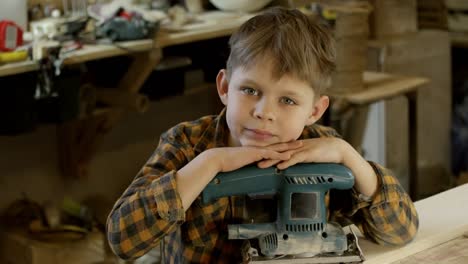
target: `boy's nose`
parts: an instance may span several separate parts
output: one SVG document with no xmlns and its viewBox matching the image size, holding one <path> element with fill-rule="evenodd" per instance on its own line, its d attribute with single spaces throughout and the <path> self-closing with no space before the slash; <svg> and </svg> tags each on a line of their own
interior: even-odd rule
<svg viewBox="0 0 468 264">
<path fill-rule="evenodd" d="M 265 99 L 261 100 L 256 104 L 256 106 L 254 112 L 254 116 L 258 119 L 273 121 L 275 120 L 275 114 L 274 107 L 272 103 Z"/>
</svg>

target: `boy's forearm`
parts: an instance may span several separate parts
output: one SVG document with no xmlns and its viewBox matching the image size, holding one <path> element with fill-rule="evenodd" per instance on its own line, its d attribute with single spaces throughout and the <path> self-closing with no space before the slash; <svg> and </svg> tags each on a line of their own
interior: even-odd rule
<svg viewBox="0 0 468 264">
<path fill-rule="evenodd" d="M 347 144 L 344 147 L 344 165 L 348 167 L 353 173 L 355 177 L 355 189 L 360 193 L 371 198 L 377 190 L 378 186 L 378 181 L 377 176 L 375 172 L 371 166 L 351 145 Z"/>
<path fill-rule="evenodd" d="M 202 153 L 179 170 L 176 175 L 177 188 L 185 211 L 190 207 L 193 202 L 207 185 L 219 171 L 219 166 L 216 157 L 212 151 L 209 150 Z"/>
<path fill-rule="evenodd" d="M 408 243 L 413 240 L 417 232 L 419 224 L 419 220 L 418 215 L 413 203 L 408 195 L 395 177 L 385 168 L 375 163 L 370 163 L 378 177 L 380 185 L 369 207 L 362 208 L 364 217 L 362 222 L 358 225 L 362 226 L 365 236 L 380 244 L 395 245 L 403 245 Z"/>
<path fill-rule="evenodd" d="M 184 218 L 184 213 L 181 209 L 182 205 L 176 197 L 175 190 L 175 171 L 170 171 L 156 178 L 149 172 L 136 178 L 118 201 L 109 215 L 106 228 L 108 241 L 112 251 L 122 259 L 134 259 L 146 253 L 166 235 L 174 231 Z"/>
</svg>

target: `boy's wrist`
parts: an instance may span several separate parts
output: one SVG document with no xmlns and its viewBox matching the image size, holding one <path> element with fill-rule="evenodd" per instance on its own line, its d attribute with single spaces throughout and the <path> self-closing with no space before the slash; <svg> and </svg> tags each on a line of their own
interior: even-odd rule
<svg viewBox="0 0 468 264">
<path fill-rule="evenodd" d="M 360 158 L 361 157 L 351 144 L 346 141 L 342 139 L 340 139 L 342 143 L 341 146 L 340 152 L 341 152 L 342 161 L 343 165 L 351 169 L 356 162 L 356 160 Z"/>
<path fill-rule="evenodd" d="M 222 161 L 219 154 L 214 147 L 203 152 L 202 151 L 203 158 L 205 163 L 208 164 L 209 170 L 209 171 L 214 173 L 214 175 L 215 175 L 222 171 Z"/>
<path fill-rule="evenodd" d="M 377 176 L 375 172 L 371 166 L 347 141 L 343 148 L 343 165 L 349 168 L 353 173 L 355 177 L 355 184 L 354 189 L 360 194 L 364 197 L 372 197 L 377 190 L 378 184 Z"/>
</svg>

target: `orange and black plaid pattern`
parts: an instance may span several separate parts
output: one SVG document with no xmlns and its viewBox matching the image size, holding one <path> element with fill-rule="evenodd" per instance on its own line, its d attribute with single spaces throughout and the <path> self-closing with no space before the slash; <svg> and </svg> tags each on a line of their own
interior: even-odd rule
<svg viewBox="0 0 468 264">
<path fill-rule="evenodd" d="M 162 135 L 158 147 L 130 185 L 116 203 L 108 218 L 107 229 L 108 240 L 113 251 L 123 259 L 136 259 L 156 246 L 164 239 L 164 263 L 240 263 L 240 245 L 238 240 L 227 240 L 227 224 L 242 222 L 244 200 L 240 197 L 222 198 L 208 205 L 202 204 L 200 196 L 185 213 L 177 189 L 175 177 L 177 171 L 203 151 L 212 148 L 226 146 L 229 133 L 225 119 L 225 110 L 220 115 L 204 117 L 198 120 L 179 124 Z M 331 190 L 327 198 L 329 219 L 343 224 L 354 223 L 362 230 L 367 237 L 381 244 L 401 245 L 411 241 L 417 232 L 418 218 L 414 205 L 397 180 L 385 168 L 370 162 L 379 178 L 380 190 L 372 197 L 362 198 L 353 190 L 341 191 Z M 305 128 L 301 138 L 309 138 L 338 136 L 333 129 L 316 124 Z"/>
</svg>

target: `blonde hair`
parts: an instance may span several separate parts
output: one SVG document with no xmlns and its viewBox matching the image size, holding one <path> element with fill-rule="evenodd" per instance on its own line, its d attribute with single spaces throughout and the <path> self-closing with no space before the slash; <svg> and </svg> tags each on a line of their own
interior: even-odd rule
<svg viewBox="0 0 468 264">
<path fill-rule="evenodd" d="M 273 75 L 279 79 L 285 74 L 290 74 L 296 78 L 309 83 L 317 94 L 322 94 L 329 83 L 331 75 L 335 68 L 335 54 L 334 41 L 331 33 L 324 24 L 319 23 L 317 19 L 307 16 L 298 10 L 279 7 L 273 7 L 254 17 L 245 22 L 229 39 L 230 53 L 227 63 L 228 79 L 236 67 L 248 68 L 263 58 L 268 57 L 273 60 Z"/>
</svg>

